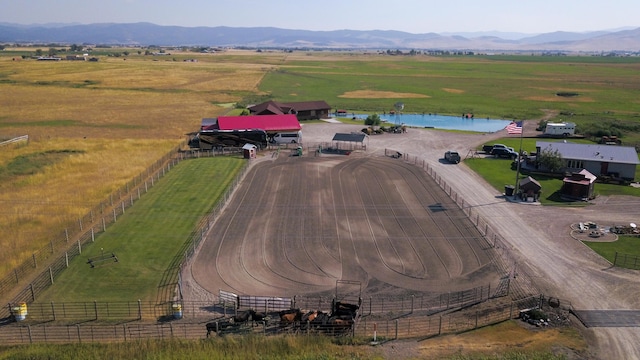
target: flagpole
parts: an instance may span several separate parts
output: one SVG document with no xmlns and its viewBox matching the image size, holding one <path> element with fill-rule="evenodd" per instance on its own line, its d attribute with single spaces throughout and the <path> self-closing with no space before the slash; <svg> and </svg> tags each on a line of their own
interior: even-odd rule
<svg viewBox="0 0 640 360">
<path fill-rule="evenodd" d="M 514 199 L 518 193 L 519 181 L 520 163 L 520 159 L 522 151 L 522 147 L 524 128 L 524 121 L 523 119 L 520 135 L 520 147 L 518 152 L 517 161 L 517 168 L 516 175 L 515 184 Z"/>
</svg>

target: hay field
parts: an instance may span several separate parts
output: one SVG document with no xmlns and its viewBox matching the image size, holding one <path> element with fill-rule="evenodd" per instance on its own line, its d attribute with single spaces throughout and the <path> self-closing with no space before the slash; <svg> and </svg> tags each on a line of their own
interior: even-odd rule
<svg viewBox="0 0 640 360">
<path fill-rule="evenodd" d="M 67 224 L 75 222 L 97 204 L 185 140 L 187 133 L 197 130 L 202 117 L 215 117 L 228 111 L 228 105 L 257 92 L 257 85 L 271 66 L 267 61 L 236 61 L 237 57 L 200 55 L 197 62 L 183 62 L 183 58 L 193 58 L 193 54 L 182 54 L 175 57 L 130 56 L 125 58 L 100 57 L 99 62 L 71 61 L 48 62 L 31 60 L 17 60 L 5 54 L 0 60 L 0 141 L 17 136 L 29 135 L 30 142 L 2 147 L 0 154 L 0 242 L 0 276 L 6 274 L 35 251 L 47 245 L 51 235 L 61 233 Z"/>
</svg>

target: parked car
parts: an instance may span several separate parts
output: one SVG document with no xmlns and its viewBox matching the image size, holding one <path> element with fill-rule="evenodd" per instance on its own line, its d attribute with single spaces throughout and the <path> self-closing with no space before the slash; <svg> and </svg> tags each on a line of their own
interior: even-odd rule
<svg viewBox="0 0 640 360">
<path fill-rule="evenodd" d="M 503 158 L 507 158 L 513 160 L 517 159 L 518 157 L 518 153 L 511 148 L 496 148 L 492 150 L 491 154 L 495 156 L 496 157 Z"/>
<path fill-rule="evenodd" d="M 449 163 L 455 163 L 455 164 L 459 163 L 461 159 L 459 153 L 455 151 L 446 151 L 444 157 Z"/>
</svg>

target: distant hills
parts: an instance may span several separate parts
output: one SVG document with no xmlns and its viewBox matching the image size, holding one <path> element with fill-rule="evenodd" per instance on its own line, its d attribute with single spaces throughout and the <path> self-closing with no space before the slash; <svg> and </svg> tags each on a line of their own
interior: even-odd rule
<svg viewBox="0 0 640 360">
<path fill-rule="evenodd" d="M 77 24 L 24 25 L 0 23 L 0 43 L 8 43 L 132 45 L 232 47 L 305 49 L 368 49 L 431 50 L 502 51 L 597 52 L 623 52 L 640 53 L 640 28 L 611 31 L 596 31 L 584 33 L 564 32 L 555 32 L 533 35 L 506 33 L 452 33 L 442 34 L 432 33 L 416 34 L 398 31 L 380 30 L 361 31 L 355 30 L 315 31 L 286 29 L 270 27 L 241 28 L 237 27 L 194 27 L 164 26 L 147 23 L 131 23 L 125 24 L 111 23 L 89 24 L 83 25 Z"/>
</svg>

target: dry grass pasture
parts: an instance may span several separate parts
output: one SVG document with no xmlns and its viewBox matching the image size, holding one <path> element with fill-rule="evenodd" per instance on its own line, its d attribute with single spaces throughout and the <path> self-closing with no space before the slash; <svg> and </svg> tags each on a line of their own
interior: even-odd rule
<svg viewBox="0 0 640 360">
<path fill-rule="evenodd" d="M 229 111 L 229 105 L 257 91 L 257 85 L 271 65 L 255 62 L 237 62 L 230 57 L 198 56 L 199 62 L 185 62 L 180 59 L 193 55 L 179 53 L 176 58 L 141 56 L 123 58 L 101 57 L 99 62 L 69 61 L 52 62 L 29 60 L 15 61 L 10 57 L 0 55 L 0 141 L 23 135 L 29 135 L 29 142 L 3 147 L 0 153 L 0 202 L 1 206 L 0 227 L 3 234 L 0 244 L 0 276 L 5 274 L 37 250 L 47 245 L 52 234 L 58 234 L 110 194 L 186 139 L 185 134 L 197 130 L 202 117 L 214 117 Z"/>
</svg>

